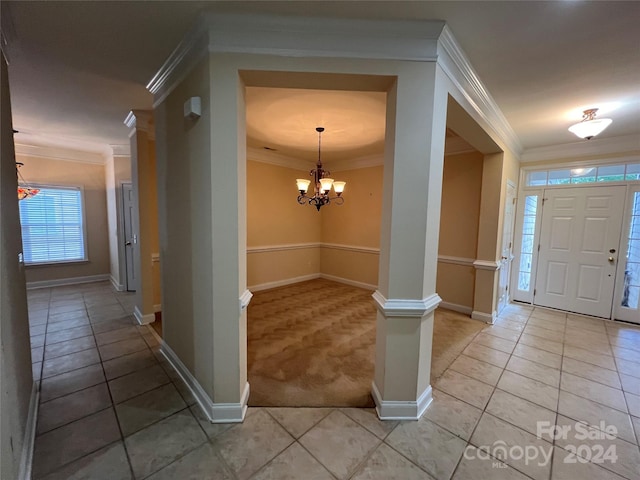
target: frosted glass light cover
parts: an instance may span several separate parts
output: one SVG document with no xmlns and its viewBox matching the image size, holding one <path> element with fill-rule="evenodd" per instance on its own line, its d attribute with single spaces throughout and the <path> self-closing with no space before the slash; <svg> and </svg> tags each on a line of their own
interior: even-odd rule
<svg viewBox="0 0 640 480">
<path fill-rule="evenodd" d="M 307 179 L 296 179 L 298 190 L 306 193 L 311 182 Z"/>
<path fill-rule="evenodd" d="M 589 120 L 578 123 L 569 127 L 569 131 L 570 131 L 580 138 L 584 138 L 589 139 L 599 134 L 605 129 L 612 123 L 612 119 L 602 118 L 598 118 L 600 119 Z"/>
<path fill-rule="evenodd" d="M 334 181 L 333 184 L 334 192 L 335 190 L 336 194 L 341 194 L 344 190 L 346 183 L 347 182 L 341 181 Z"/>
<path fill-rule="evenodd" d="M 321 187 L 322 191 L 327 192 L 331 190 L 331 187 L 334 181 L 334 179 L 330 178 L 322 178 L 321 180 L 320 178 Z"/>
</svg>

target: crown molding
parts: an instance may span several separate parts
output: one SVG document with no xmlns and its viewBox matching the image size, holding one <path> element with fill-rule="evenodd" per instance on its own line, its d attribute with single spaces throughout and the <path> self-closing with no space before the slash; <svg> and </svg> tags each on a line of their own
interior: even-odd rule
<svg viewBox="0 0 640 480">
<path fill-rule="evenodd" d="M 518 156 L 524 151 L 519 139 L 477 74 L 451 32 L 443 21 L 382 20 L 315 18 L 288 16 L 209 13 L 202 15 L 147 85 L 147 89 L 154 94 L 154 107 L 161 103 L 207 52 L 261 54 L 301 57 L 325 57 L 437 62 L 468 101 L 474 111 L 495 133 L 504 144 Z M 460 150 L 448 154 L 464 153 Z"/>
<path fill-rule="evenodd" d="M 151 111 L 141 110 L 131 110 L 128 114 L 124 121 L 124 123 L 128 128 L 148 132 L 153 134 L 153 116 Z"/>
<path fill-rule="evenodd" d="M 50 138 L 34 134 L 26 133 L 16 133 L 14 137 L 16 155 L 20 155 L 59 160 L 104 165 L 107 159 L 112 153 L 111 148 L 104 145 L 81 142 L 73 140 L 57 138 Z"/>
<path fill-rule="evenodd" d="M 416 21 L 315 18 L 296 16 L 225 14 L 208 12 L 202 15 L 146 86 L 154 96 L 154 107 L 161 103 L 207 52 L 261 54 L 294 57 L 345 58 L 421 61 L 436 61 L 438 54 L 437 40 L 446 24 L 441 20 Z"/>
<path fill-rule="evenodd" d="M 584 140 L 571 143 L 532 148 L 524 151 L 521 157 L 521 163 L 527 163 L 590 156 L 598 156 L 617 155 L 634 152 L 640 152 L 640 135 L 629 135 L 605 138 L 597 138 L 589 140 Z"/>
<path fill-rule="evenodd" d="M 297 170 L 308 170 L 315 169 L 317 163 L 310 161 L 292 157 L 275 152 L 255 147 L 247 147 L 247 160 L 254 161 Z M 335 172 L 359 169 L 382 165 L 384 162 L 384 155 L 375 155 L 359 157 L 342 160 L 324 161 L 323 165 L 328 171 Z"/>
<path fill-rule="evenodd" d="M 353 170 L 372 167 L 376 166 L 380 166 L 384 164 L 384 154 L 376 154 L 365 156 L 352 158 L 343 160 L 329 161 L 324 163 L 328 170 L 332 172 L 336 172 L 348 170 Z"/>
<path fill-rule="evenodd" d="M 287 156 L 276 152 L 254 147 L 247 147 L 247 160 L 254 161 L 297 170 L 307 171 L 315 168 L 315 162 L 300 159 Z"/>
<path fill-rule="evenodd" d="M 449 28 L 445 26 L 439 38 L 438 63 L 450 79 L 461 92 L 479 117 L 490 126 L 506 146 L 518 156 L 524 151 L 520 140 L 493 98 L 479 77 Z"/>
<path fill-rule="evenodd" d="M 200 16 L 192 27 L 186 34 L 157 72 L 148 83 L 146 87 L 154 96 L 154 108 L 181 82 L 203 56 L 207 53 L 209 40 L 207 21 L 205 16 Z"/>
<path fill-rule="evenodd" d="M 112 149 L 112 154 L 115 158 L 117 156 L 122 156 L 129 157 L 130 155 L 130 144 L 125 144 L 121 145 L 115 144 L 114 145 L 110 145 L 111 151 Z"/>
</svg>

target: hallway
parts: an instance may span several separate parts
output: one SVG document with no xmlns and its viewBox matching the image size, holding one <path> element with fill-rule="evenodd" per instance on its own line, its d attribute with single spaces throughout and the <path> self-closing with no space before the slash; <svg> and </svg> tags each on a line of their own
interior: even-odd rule
<svg viewBox="0 0 640 480">
<path fill-rule="evenodd" d="M 286 408 L 250 408 L 243 424 L 208 424 L 185 386 L 159 352 L 159 346 L 149 327 L 136 327 L 132 315 L 132 294 L 113 292 L 108 282 L 28 291 L 35 378 L 40 380 L 41 393 L 32 478 L 49 480 L 202 479 L 527 479 L 631 479 L 640 478 L 640 328 L 511 304 L 494 325 L 485 327 L 434 384 L 433 403 L 419 422 L 379 422 L 372 409 Z M 511 448 L 503 464 L 484 454 L 477 447 L 498 455 L 502 446 L 524 448 L 538 458 L 526 460 Z M 590 428 L 590 441 L 577 436 L 576 420 L 617 432 L 611 436 Z M 551 438 L 547 430 L 539 432 L 540 426 L 569 426 L 568 435 Z M 572 445 L 596 463 L 570 456 Z M 597 454 L 599 446 L 616 457 Z"/>
</svg>

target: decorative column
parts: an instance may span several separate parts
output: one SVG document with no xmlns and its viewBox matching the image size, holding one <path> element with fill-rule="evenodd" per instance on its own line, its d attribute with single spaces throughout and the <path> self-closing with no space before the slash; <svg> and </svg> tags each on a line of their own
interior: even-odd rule
<svg viewBox="0 0 640 480">
<path fill-rule="evenodd" d="M 489 323 L 495 322 L 498 297 L 499 270 L 500 264 L 496 259 L 499 255 L 499 239 L 502 233 L 501 224 L 501 190 L 504 153 L 485 155 L 483 163 L 482 185 L 480 205 L 480 217 L 478 234 L 477 259 L 474 263 L 475 271 L 475 286 L 472 318 Z"/>
<path fill-rule="evenodd" d="M 388 93 L 380 259 L 379 288 L 373 295 L 378 307 L 375 375 L 372 389 L 380 419 L 396 419 L 417 420 L 432 401 L 430 379 L 434 311 L 441 300 L 435 291 L 447 103 L 446 90 L 442 84 L 441 72 L 435 62 L 421 62 L 407 66 Z"/>
<path fill-rule="evenodd" d="M 130 134 L 132 182 L 134 197 L 134 208 L 132 214 L 132 220 L 134 235 L 131 240 L 134 260 L 134 268 L 137 280 L 134 315 L 139 324 L 147 324 L 155 321 L 153 287 L 153 245 L 157 245 L 158 241 L 156 169 L 154 145 L 155 138 L 152 113 L 147 111 L 132 110 L 124 121 L 131 130 Z"/>
</svg>

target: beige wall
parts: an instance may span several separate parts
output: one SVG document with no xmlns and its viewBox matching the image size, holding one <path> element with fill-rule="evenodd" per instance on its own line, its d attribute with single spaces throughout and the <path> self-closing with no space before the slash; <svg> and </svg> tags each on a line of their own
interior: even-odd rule
<svg viewBox="0 0 640 480">
<path fill-rule="evenodd" d="M 26 181 L 30 183 L 57 186 L 79 186 L 83 188 L 85 213 L 84 217 L 87 237 L 87 262 L 54 265 L 34 266 L 27 267 L 26 272 L 27 282 L 37 282 L 109 274 L 110 270 L 110 263 L 105 170 L 104 165 L 93 164 L 29 156 L 18 156 L 17 160 L 24 163 L 21 172 Z"/>
<path fill-rule="evenodd" d="M 296 200 L 297 193 L 295 178 L 307 178 L 310 173 L 306 170 L 292 169 L 254 161 L 247 161 L 247 248 L 262 246 L 301 243 L 318 243 L 321 239 L 321 224 L 319 220 L 321 213 L 308 206 L 298 204 Z"/>
<path fill-rule="evenodd" d="M 478 152 L 473 152 L 464 154 L 445 156 L 443 178 L 443 187 L 440 224 L 439 255 L 444 255 L 475 259 L 478 236 L 478 225 L 480 210 L 480 202 L 482 183 L 483 155 Z"/>
<path fill-rule="evenodd" d="M 285 282 L 295 278 L 317 275 L 320 267 L 320 249 L 318 245 L 321 239 L 321 214 L 311 207 L 297 204 L 295 178 L 307 178 L 309 171 L 292 169 L 254 161 L 247 161 L 247 283 L 249 287 L 276 285 L 280 282 Z M 278 250 L 282 246 L 296 247 L 300 247 L 289 250 Z M 257 251 L 255 247 L 263 247 Z"/>
<path fill-rule="evenodd" d="M 213 335 L 212 321 L 213 311 L 211 299 L 212 285 L 211 206 L 211 174 L 207 159 L 211 159 L 210 136 L 209 88 L 209 76 L 208 59 L 203 59 L 154 112 L 157 135 L 157 171 L 158 177 L 160 246 L 163 288 L 171 293 L 163 298 L 163 336 L 164 340 L 196 378 L 209 395 L 213 397 L 213 354 L 210 340 Z M 201 118 L 196 123 L 185 123 L 183 115 L 183 104 L 185 99 L 197 94 L 202 100 L 203 110 Z"/>
<path fill-rule="evenodd" d="M 344 194 L 345 202 L 342 206 L 331 205 L 322 209 L 322 244 L 334 244 L 350 247 L 360 247 L 379 251 L 363 251 L 338 249 L 325 246 L 321 253 L 321 273 L 377 287 L 378 278 L 381 212 L 382 204 L 383 165 L 354 170 L 333 171 L 333 178 L 347 182 Z"/>
<path fill-rule="evenodd" d="M 1 114 L 0 193 L 0 282 L 0 415 L 0 478 L 10 480 L 19 478 L 21 457 L 25 446 L 26 428 L 33 382 L 31 367 L 31 356 L 25 284 L 24 268 L 18 261 L 18 253 L 22 251 L 18 207 L 11 111 L 7 69 L 4 57 L 0 53 L 1 73 L 0 81 L 2 110 Z"/>
<path fill-rule="evenodd" d="M 247 161 L 247 270 L 249 287 L 260 288 L 324 274 L 373 286 L 377 285 L 378 255 L 377 249 L 380 237 L 382 166 L 336 172 L 333 177 L 347 182 L 344 205 L 327 205 L 319 211 L 308 205 L 299 205 L 296 200 L 295 179 L 308 177 L 308 171 L 298 170 L 252 161 Z M 267 184 L 272 186 L 269 190 L 269 199 L 265 202 L 265 188 Z M 336 244 L 344 248 L 335 248 L 328 244 Z"/>
<path fill-rule="evenodd" d="M 478 151 L 456 155 L 446 156 L 444 165 L 439 244 L 439 256 L 455 257 L 474 260 L 476 256 L 482 182 L 483 156 Z M 475 285 L 475 268 L 469 265 L 446 263 L 440 260 L 438 265 L 436 290 L 444 302 L 472 309 Z"/>
</svg>

